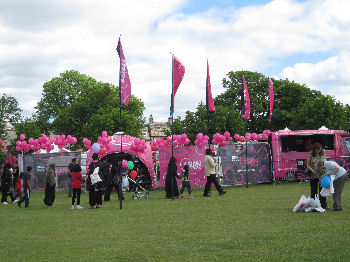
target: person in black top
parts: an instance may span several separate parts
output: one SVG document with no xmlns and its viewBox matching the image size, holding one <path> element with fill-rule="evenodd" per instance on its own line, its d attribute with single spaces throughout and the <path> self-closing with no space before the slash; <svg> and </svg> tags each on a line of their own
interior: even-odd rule
<svg viewBox="0 0 350 262">
<path fill-rule="evenodd" d="M 170 161 L 169 159 L 168 167 L 166 175 L 165 187 L 166 193 L 166 198 L 171 198 L 176 197 L 176 199 L 179 195 L 178 187 L 176 179 L 176 177 L 179 178 L 177 171 L 176 159 L 175 157 L 171 157 Z"/>
<path fill-rule="evenodd" d="M 31 166 L 27 166 L 27 172 L 24 172 L 23 181 L 23 187 L 24 195 L 17 203 L 19 208 L 20 206 L 21 208 L 21 203 L 25 201 L 25 207 L 28 208 L 29 206 L 30 193 L 32 190 L 30 182 L 31 176 L 32 167 Z"/>
<path fill-rule="evenodd" d="M 189 195 L 189 199 L 193 199 L 192 194 L 191 196 L 192 190 L 190 182 L 190 178 L 191 174 L 189 170 L 189 167 L 186 163 L 184 166 L 184 170 L 181 175 L 182 181 L 182 186 L 180 192 L 180 194 L 178 198 L 181 199 L 182 197 L 183 191 L 184 193 L 185 188 L 187 188 Z"/>
<path fill-rule="evenodd" d="M 103 166 L 102 162 L 99 162 L 98 159 L 99 158 L 97 153 L 92 154 L 92 161 L 89 166 L 89 172 L 87 176 L 87 188 L 89 191 L 89 201 L 90 207 L 91 209 L 100 208 L 102 204 L 102 199 L 104 184 L 103 182 L 104 178 L 102 170 L 103 170 Z M 99 177 L 102 180 L 94 184 L 91 184 L 91 176 L 94 172 L 95 168 L 99 167 Z"/>
<path fill-rule="evenodd" d="M 104 197 L 104 201 L 110 201 L 110 196 L 113 189 L 114 187 L 118 195 L 118 199 L 120 200 L 119 193 L 120 188 L 120 184 L 121 174 L 120 175 L 121 169 L 121 162 L 116 160 L 113 160 L 112 162 L 112 166 L 110 170 L 110 174 L 107 180 L 106 192 L 105 193 Z M 124 198 L 122 195 L 122 200 L 124 200 Z"/>
<path fill-rule="evenodd" d="M 3 172 L 1 178 L 1 185 L 2 193 L 1 204 L 5 205 L 9 204 L 7 202 L 7 198 L 8 194 L 10 196 L 12 201 L 15 199 L 13 199 L 13 195 L 11 192 L 13 176 L 12 173 L 12 166 L 10 163 L 6 163 L 4 167 Z"/>
<path fill-rule="evenodd" d="M 69 184 L 68 197 L 72 197 L 72 173 L 74 168 L 77 163 L 77 159 L 75 158 L 73 158 L 71 163 L 69 164 L 68 169 L 68 174 Z"/>
</svg>

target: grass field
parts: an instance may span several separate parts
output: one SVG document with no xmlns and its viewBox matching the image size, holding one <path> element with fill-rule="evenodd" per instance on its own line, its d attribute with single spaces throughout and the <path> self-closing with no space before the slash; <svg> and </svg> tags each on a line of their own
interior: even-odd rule
<svg viewBox="0 0 350 262">
<path fill-rule="evenodd" d="M 269 184 L 244 187 L 228 187 L 226 195 L 220 197 L 214 188 L 210 198 L 202 197 L 202 189 L 194 189 L 194 200 L 188 200 L 186 192 L 182 200 L 169 200 L 164 198 L 164 190 L 150 191 L 151 199 L 132 200 L 128 192 L 121 211 L 115 193 L 111 198 L 111 202 L 104 203 L 102 208 L 94 210 L 88 209 L 88 195 L 83 193 L 82 200 L 83 210 L 70 210 L 70 200 L 67 196 L 67 191 L 56 191 L 56 207 L 46 207 L 43 203 L 44 192 L 33 192 L 31 196 L 30 208 L 18 208 L 16 204 L 0 205 L 0 261 L 183 261 L 350 261 L 350 182 L 345 185 L 343 196 L 343 212 L 309 213 L 293 213 L 292 211 L 302 194 L 309 195 L 309 184 L 290 183 L 273 186 Z M 328 199 L 328 205 L 332 207 L 332 199 Z"/>
</svg>

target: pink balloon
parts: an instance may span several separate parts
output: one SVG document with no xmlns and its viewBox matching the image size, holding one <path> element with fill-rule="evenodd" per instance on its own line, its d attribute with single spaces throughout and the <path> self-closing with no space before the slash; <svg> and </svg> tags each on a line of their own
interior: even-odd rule
<svg viewBox="0 0 350 262">
<path fill-rule="evenodd" d="M 259 142 L 262 138 L 261 134 L 258 134 L 257 136 L 257 140 L 259 140 Z"/>
<path fill-rule="evenodd" d="M 213 136 L 213 137 L 215 140 L 219 140 L 220 135 L 221 136 L 219 133 L 215 133 Z"/>
<path fill-rule="evenodd" d="M 125 160 L 122 161 L 122 166 L 123 168 L 127 168 L 127 163 L 129 163 Z"/>
<path fill-rule="evenodd" d="M 208 140 L 201 140 L 203 141 L 199 144 L 203 146 L 209 145 L 208 144 Z"/>
<path fill-rule="evenodd" d="M 243 136 L 241 136 L 239 140 L 240 142 L 244 142 L 245 141 L 245 137 Z"/>
<path fill-rule="evenodd" d="M 134 145 L 139 145 L 141 141 L 139 138 L 135 138 L 134 142 L 136 144 Z"/>
<path fill-rule="evenodd" d="M 199 139 L 203 138 L 203 134 L 202 133 L 198 133 L 196 137 L 198 139 Z"/>
<path fill-rule="evenodd" d="M 203 138 L 205 140 L 209 140 L 209 138 L 206 134 Z"/>
<path fill-rule="evenodd" d="M 17 141 L 16 144 L 17 146 L 21 146 L 21 141 Z"/>
<path fill-rule="evenodd" d="M 107 138 L 108 136 L 108 135 L 107 131 L 102 131 L 102 137 L 103 137 Z"/>
<path fill-rule="evenodd" d="M 251 139 L 256 140 L 257 140 L 257 134 L 256 133 L 252 133 L 251 135 Z"/>
<path fill-rule="evenodd" d="M 19 139 L 20 137 L 21 142 L 22 141 L 25 139 L 25 135 L 24 134 L 20 134 Z"/>
<path fill-rule="evenodd" d="M 16 150 L 19 151 L 23 150 L 22 149 L 20 146 L 16 146 Z"/>
<path fill-rule="evenodd" d="M 231 142 L 232 142 L 233 138 L 232 137 L 228 137 L 228 141 Z"/>
<path fill-rule="evenodd" d="M 214 138 L 212 142 L 214 144 L 218 144 L 218 141 Z"/>
<path fill-rule="evenodd" d="M 236 133 L 234 136 L 235 140 L 237 140 L 237 142 L 240 138 L 240 136 Z"/>
<path fill-rule="evenodd" d="M 137 145 L 137 151 L 141 152 L 142 150 L 143 152 L 143 146 L 144 145 L 141 144 Z"/>
<path fill-rule="evenodd" d="M 225 130 L 224 135 L 226 138 L 230 137 L 230 134 L 227 130 L 226 132 Z"/>
<path fill-rule="evenodd" d="M 268 136 L 265 134 L 263 134 L 263 138 L 262 136 L 263 140 L 267 141 L 268 140 Z"/>
</svg>

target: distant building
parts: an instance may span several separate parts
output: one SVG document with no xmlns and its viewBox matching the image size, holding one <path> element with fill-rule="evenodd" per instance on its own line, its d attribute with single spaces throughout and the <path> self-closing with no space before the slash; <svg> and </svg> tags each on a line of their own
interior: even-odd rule
<svg viewBox="0 0 350 262">
<path fill-rule="evenodd" d="M 158 138 L 161 138 L 166 139 L 167 136 L 164 134 L 163 129 L 169 129 L 169 124 L 171 120 L 171 119 L 169 116 L 168 122 L 155 122 L 154 123 L 152 113 L 149 118 L 149 123 L 145 125 L 145 126 L 142 130 L 143 135 L 143 139 L 144 139 L 148 142 L 149 142 Z"/>
<path fill-rule="evenodd" d="M 5 146 L 9 146 L 10 145 L 12 140 L 16 138 L 16 134 L 15 129 L 12 125 L 5 121 L 4 123 L 5 127 L 6 133 L 4 137 L 3 142 Z"/>
</svg>

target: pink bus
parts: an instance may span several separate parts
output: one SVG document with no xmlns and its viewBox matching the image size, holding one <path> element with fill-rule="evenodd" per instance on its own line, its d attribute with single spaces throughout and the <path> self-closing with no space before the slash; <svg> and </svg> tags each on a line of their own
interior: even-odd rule
<svg viewBox="0 0 350 262">
<path fill-rule="evenodd" d="M 302 130 L 298 131 L 281 131 L 273 132 L 271 136 L 272 160 L 273 173 L 275 179 L 285 179 L 289 180 L 302 179 L 306 178 L 305 169 L 306 171 L 306 159 L 313 143 L 318 142 L 322 145 L 325 150 L 327 158 L 335 161 L 346 169 L 350 170 L 350 133 L 342 130 Z"/>
</svg>

